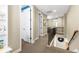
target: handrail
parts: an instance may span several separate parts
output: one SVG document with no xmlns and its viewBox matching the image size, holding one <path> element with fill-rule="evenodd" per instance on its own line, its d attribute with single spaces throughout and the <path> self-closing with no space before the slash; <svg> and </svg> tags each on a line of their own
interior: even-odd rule
<svg viewBox="0 0 79 59">
<path fill-rule="evenodd" d="M 75 30 L 73 35 L 68 44 L 68 46 L 67 50 L 69 50 L 69 47 L 72 41 L 72 39 L 73 41 L 75 36 L 79 31 L 77 30 Z"/>
</svg>

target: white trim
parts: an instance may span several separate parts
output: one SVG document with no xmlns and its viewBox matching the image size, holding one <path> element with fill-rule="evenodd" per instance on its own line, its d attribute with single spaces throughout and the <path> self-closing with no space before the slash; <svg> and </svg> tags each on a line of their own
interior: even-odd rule
<svg viewBox="0 0 79 59">
<path fill-rule="evenodd" d="M 34 16 L 33 18 L 34 14 L 34 6 L 31 6 L 31 39 L 32 37 L 31 42 L 33 45 L 35 42 L 35 40 L 33 38 L 34 34 L 33 36 L 34 31 L 33 33 L 34 29 L 34 24 L 33 26 L 34 22 L 33 24 L 34 20 Z"/>
<path fill-rule="evenodd" d="M 40 36 L 45 36 L 42 34 L 40 34 Z"/>
<path fill-rule="evenodd" d="M 20 48 L 16 51 L 14 52 L 17 52 L 18 50 L 18 52 L 22 50 L 22 44 L 21 33 L 21 6 L 19 6 L 20 18 Z"/>
<path fill-rule="evenodd" d="M 52 43 L 54 47 L 54 39 L 53 39 L 50 44 L 51 47 L 52 45 Z"/>
<path fill-rule="evenodd" d="M 36 36 L 35 41 L 39 39 L 39 37 L 37 37 Z"/>
<path fill-rule="evenodd" d="M 13 49 L 7 46 L 6 46 L 0 50 L 0 53 L 10 53 L 12 50 Z"/>
<path fill-rule="evenodd" d="M 22 51 L 20 47 L 19 49 L 18 49 L 14 51 L 13 52 L 13 53 L 17 53 L 21 51 Z"/>
<path fill-rule="evenodd" d="M 40 36 L 44 36 L 48 34 L 46 33 L 42 34 L 40 34 Z"/>
<path fill-rule="evenodd" d="M 47 35 L 47 33 L 44 34 Z"/>
<path fill-rule="evenodd" d="M 44 32 L 43 36 L 47 35 L 45 34 Z"/>
<path fill-rule="evenodd" d="M 31 43 L 34 44 L 35 42 L 35 40 L 32 40 Z"/>
<path fill-rule="evenodd" d="M 43 36 L 47 35 L 47 33 L 43 33 L 45 34 Z"/>
<path fill-rule="evenodd" d="M 38 41 L 39 37 L 36 37 L 35 39 L 30 42 L 33 44 L 34 44 L 37 39 Z"/>
<path fill-rule="evenodd" d="M 75 49 L 73 50 L 72 51 L 72 52 L 79 53 L 79 49 Z"/>
</svg>

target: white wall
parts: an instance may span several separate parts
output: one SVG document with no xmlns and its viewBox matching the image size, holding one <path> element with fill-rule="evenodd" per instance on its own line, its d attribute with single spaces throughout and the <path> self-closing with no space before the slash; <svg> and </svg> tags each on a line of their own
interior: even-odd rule
<svg viewBox="0 0 79 59">
<path fill-rule="evenodd" d="M 76 6 L 71 6 L 69 13 L 67 15 L 67 32 L 66 30 L 67 34 L 67 37 L 70 41 L 71 36 L 72 37 L 74 30 L 79 30 L 79 6 L 75 5 Z M 79 48 L 79 38 L 75 39 L 75 40 L 73 44 L 70 49 L 71 50 L 74 48 Z"/>
<path fill-rule="evenodd" d="M 33 24 L 33 30 L 32 28 L 33 32 L 32 35 L 33 33 L 33 41 L 35 41 L 38 36 L 38 11 L 33 5 L 32 10 L 33 15 L 32 16 L 33 22 L 32 26 Z"/>
<path fill-rule="evenodd" d="M 57 27 L 63 27 L 64 25 L 64 21 L 63 20 L 65 19 L 61 18 L 56 19 L 48 20 L 48 27 L 52 27 L 50 28 Z"/>
<path fill-rule="evenodd" d="M 38 25 L 39 21 L 39 13 L 41 13 L 43 17 L 42 21 L 44 20 L 44 23 L 42 22 L 42 28 L 43 26 L 42 30 L 46 30 L 43 32 L 46 33 L 47 32 L 46 29 L 47 29 L 45 25 L 44 27 L 43 25 L 46 21 L 45 21 L 47 17 L 45 16 L 47 15 L 45 15 L 36 8 L 37 7 L 32 6 L 32 35 L 33 33 L 32 37 L 33 37 L 32 41 L 36 41 L 34 40 L 39 39 L 38 34 L 39 36 L 38 30 L 39 32 L 39 27 L 38 29 L 39 23 Z"/>
<path fill-rule="evenodd" d="M 79 51 L 79 33 L 78 32 L 74 39 L 76 40 L 72 40 L 74 41 L 70 44 L 70 50 L 73 51 L 76 49 L 78 49 L 78 53 Z"/>
<path fill-rule="evenodd" d="M 18 5 L 9 5 L 8 8 L 8 39 L 9 37 L 8 41 L 8 45 L 14 50 L 12 51 L 17 51 L 19 49 L 20 50 L 21 49 L 21 45 L 20 34 L 20 9 Z"/>
<path fill-rule="evenodd" d="M 65 14 L 62 18 L 63 19 L 63 23 L 64 31 L 64 36 L 67 37 L 66 35 L 67 25 L 67 19 L 65 18 L 67 18 Z"/>
<path fill-rule="evenodd" d="M 70 39 L 72 37 L 74 30 L 79 30 L 79 6 L 72 6 L 68 14 L 67 15 L 67 37 Z"/>
</svg>

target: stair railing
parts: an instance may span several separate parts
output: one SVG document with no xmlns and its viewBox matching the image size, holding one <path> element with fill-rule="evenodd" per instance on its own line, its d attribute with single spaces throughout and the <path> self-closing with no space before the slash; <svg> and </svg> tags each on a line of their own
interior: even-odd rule
<svg viewBox="0 0 79 59">
<path fill-rule="evenodd" d="M 74 38 L 79 31 L 77 30 L 75 30 L 73 35 L 68 44 L 68 46 L 67 50 L 69 50 L 69 47 L 72 42 L 74 39 Z"/>
</svg>

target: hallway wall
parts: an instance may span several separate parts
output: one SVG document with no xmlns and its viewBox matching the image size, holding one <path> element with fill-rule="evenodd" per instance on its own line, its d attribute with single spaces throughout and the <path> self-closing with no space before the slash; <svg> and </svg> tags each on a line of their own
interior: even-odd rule
<svg viewBox="0 0 79 59">
<path fill-rule="evenodd" d="M 8 8 L 8 22 L 9 20 L 8 25 L 9 25 L 8 28 L 9 29 L 8 32 L 8 36 L 9 40 L 8 41 L 9 45 L 13 50 L 14 51 L 18 50 L 19 49 L 21 44 L 20 39 L 20 15 L 19 6 L 17 5 L 9 5 Z"/>
<path fill-rule="evenodd" d="M 33 39 L 36 39 L 38 32 L 38 11 L 33 5 Z"/>
<path fill-rule="evenodd" d="M 38 19 L 39 15 L 38 15 L 40 11 L 35 7 L 33 5 L 33 10 L 32 8 L 33 12 L 33 40 L 37 40 L 39 38 L 38 35 L 38 25 L 39 19 L 38 21 L 39 17 Z M 46 17 L 47 19 L 46 14 L 45 16 L 42 12 L 43 18 L 43 19 L 45 22 L 46 25 Z M 43 30 L 45 34 L 47 31 L 46 30 L 46 26 L 47 25 L 43 26 Z M 43 22 L 43 24 L 44 24 L 44 23 Z"/>
<path fill-rule="evenodd" d="M 72 37 L 74 30 L 79 30 L 79 6 L 71 6 L 71 8 L 68 14 L 67 15 L 67 37 L 70 39 Z"/>
<path fill-rule="evenodd" d="M 43 14 L 43 34 L 46 35 L 47 33 L 47 16 Z"/>
<path fill-rule="evenodd" d="M 79 6 L 75 5 L 76 6 L 71 6 L 69 13 L 67 15 L 67 32 L 66 30 L 67 34 L 67 37 L 70 41 L 71 36 L 72 37 L 74 30 L 79 30 Z M 79 37 L 76 39 L 75 40 L 73 44 L 70 49 L 72 50 L 72 49 L 76 47 L 77 48 L 79 48 Z M 78 34 L 78 36 L 79 36 L 79 35 Z"/>
</svg>

